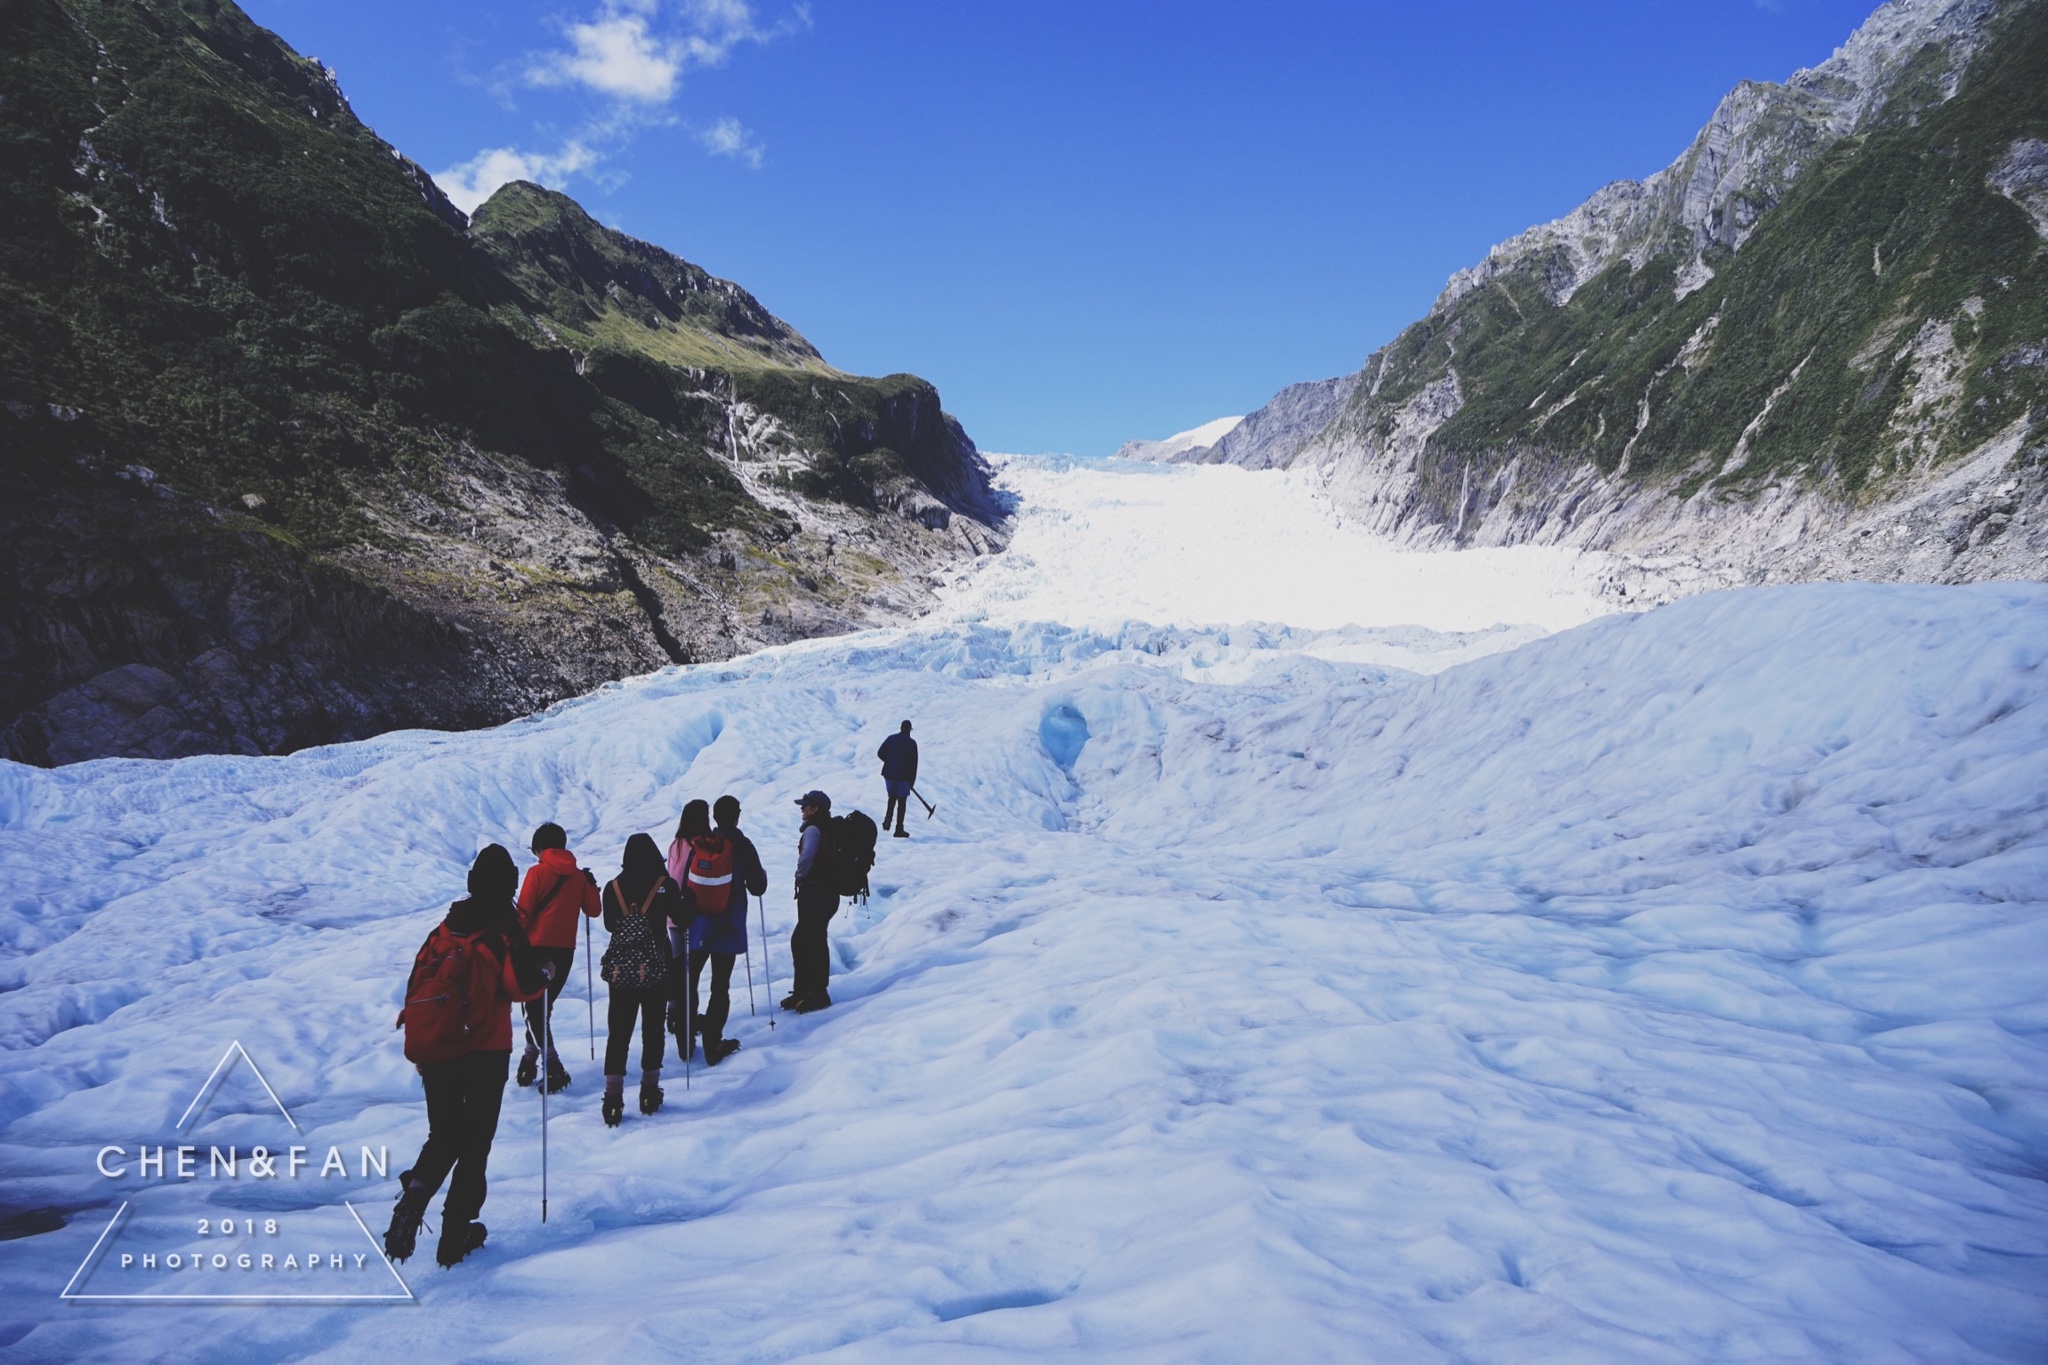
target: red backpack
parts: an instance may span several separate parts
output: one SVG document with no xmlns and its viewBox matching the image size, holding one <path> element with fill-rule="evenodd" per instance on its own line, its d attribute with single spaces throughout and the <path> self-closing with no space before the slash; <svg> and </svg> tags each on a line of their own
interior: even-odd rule
<svg viewBox="0 0 2048 1365">
<path fill-rule="evenodd" d="M 502 995 L 499 984 L 502 964 L 480 946 L 488 934 L 459 935 L 443 924 L 436 927 L 419 950 L 408 984 L 405 1004 L 399 1020 L 405 1030 L 404 1055 L 417 1066 L 454 1060 L 473 1051 L 476 1038 L 490 1030 Z"/>
<path fill-rule="evenodd" d="M 724 913 L 732 903 L 731 890 L 733 881 L 734 845 L 731 840 L 715 834 L 700 836 L 691 841 L 691 850 L 687 870 L 687 884 L 697 910 L 706 914 Z"/>
</svg>

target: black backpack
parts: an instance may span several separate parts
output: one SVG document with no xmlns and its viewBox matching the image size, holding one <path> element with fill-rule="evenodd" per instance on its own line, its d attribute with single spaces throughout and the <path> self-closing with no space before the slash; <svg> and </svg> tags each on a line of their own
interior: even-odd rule
<svg viewBox="0 0 2048 1365">
<path fill-rule="evenodd" d="M 831 816 L 829 832 L 833 889 L 838 896 L 865 898 L 868 893 L 868 872 L 873 867 L 878 830 L 872 819 L 858 810 L 851 810 L 845 816 Z"/>
</svg>

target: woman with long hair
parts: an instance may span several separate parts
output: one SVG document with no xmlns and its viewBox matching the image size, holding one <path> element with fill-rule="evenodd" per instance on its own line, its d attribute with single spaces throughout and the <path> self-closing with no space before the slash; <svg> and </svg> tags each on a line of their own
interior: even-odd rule
<svg viewBox="0 0 2048 1365">
<path fill-rule="evenodd" d="M 618 876 L 603 889 L 602 914 L 611 938 L 603 957 L 602 975 L 610 986 L 603 1114 L 607 1126 L 617 1126 L 623 1117 L 623 1082 L 636 1016 L 640 1024 L 642 1074 L 639 1108 L 644 1115 L 658 1111 L 664 1098 L 659 1081 L 665 1047 L 661 1040 L 672 974 L 669 934 L 671 924 L 686 932 L 692 918 L 688 904 L 666 870 L 661 852 L 647 833 L 635 833 L 626 843 Z"/>
<path fill-rule="evenodd" d="M 677 1033 L 680 1052 L 687 1058 L 692 1052 L 691 1032 L 702 1038 L 705 1063 L 714 1067 L 740 1049 L 740 1041 L 723 1036 L 731 1012 L 730 983 L 736 959 L 748 951 L 746 932 L 748 896 L 765 894 L 767 880 L 754 844 L 739 830 L 740 802 L 727 793 L 711 809 L 717 825 L 707 829 L 701 800 L 687 806 L 668 862 L 692 907 L 695 919 L 687 935 L 676 935 L 672 947 L 684 979 L 671 989 L 671 1028 Z M 700 979 L 707 961 L 713 969 L 709 1005 L 698 1008 Z"/>
<path fill-rule="evenodd" d="M 669 938 L 673 969 L 668 1000 L 668 1029 L 676 1037 L 679 1058 L 687 1060 L 693 1055 L 698 1027 L 694 1011 L 695 992 L 687 987 L 684 974 L 688 953 L 689 930 L 670 927 Z M 711 833 L 710 805 L 702 799 L 694 799 L 683 805 L 674 837 L 667 852 L 666 865 L 671 880 L 682 890 L 685 900 L 692 902 L 688 872 L 695 840 Z"/>
</svg>

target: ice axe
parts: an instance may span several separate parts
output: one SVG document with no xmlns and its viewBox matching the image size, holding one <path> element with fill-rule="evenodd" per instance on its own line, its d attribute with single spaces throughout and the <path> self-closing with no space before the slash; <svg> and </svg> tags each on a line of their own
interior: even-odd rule
<svg viewBox="0 0 2048 1365">
<path fill-rule="evenodd" d="M 935 814 L 935 805 L 926 801 L 916 789 L 913 785 L 910 789 L 913 796 L 915 796 L 927 810 L 928 814 L 927 816 L 928 820 Z"/>
</svg>

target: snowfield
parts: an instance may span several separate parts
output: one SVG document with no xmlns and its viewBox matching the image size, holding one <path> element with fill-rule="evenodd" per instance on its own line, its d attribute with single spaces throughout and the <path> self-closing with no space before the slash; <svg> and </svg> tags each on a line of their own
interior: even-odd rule
<svg viewBox="0 0 2048 1365">
<path fill-rule="evenodd" d="M 1290 472 L 994 455 L 1001 480 L 1027 509 L 1005 554 L 985 559 L 969 581 L 946 596 L 948 609 L 957 618 L 1008 625 L 1042 620 L 1111 631 L 1132 620 L 1161 625 L 1225 625 L 1271 620 L 1306 629 L 1428 627 L 1445 632 L 1477 632 L 1509 624 L 1557 631 L 1626 606 L 1602 590 L 1616 579 L 1611 555 L 1556 547 L 1493 548 L 1440 554 L 1407 552 L 1345 524 L 1313 481 Z"/>
<path fill-rule="evenodd" d="M 0 768 L 0 1044 L 0 1150 L 11 1239 L 0 1243 L 0 1344 L 12 1360 L 698 1360 L 2041 1361 L 2048 1340 L 2048 585 L 1818 586 L 1713 594 L 1532 639 L 1534 628 L 1454 638 L 1374 627 L 1570 624 L 1482 611 L 1468 617 L 1317 615 L 1270 582 L 1263 627 L 1013 622 L 978 597 L 956 622 L 800 645 L 630 681 L 487 733 L 399 735 L 287 756 Z M 736 793 L 769 867 L 773 994 L 787 990 L 795 795 L 811 785 L 878 813 L 875 745 L 911 716 L 935 815 L 881 846 L 872 899 L 834 921 L 833 1009 L 771 1022 L 756 941 L 757 1017 L 736 1001 L 737 1056 L 685 1084 L 671 1055 L 665 1111 L 604 1129 L 586 1036 L 582 962 L 556 1016 L 573 1086 L 549 1102 L 548 1222 L 541 1224 L 540 1097 L 510 1088 L 492 1163 L 488 1246 L 453 1271 L 417 1255 L 402 1271 L 416 1302 L 142 1305 L 59 1294 L 267 1291 L 260 1270 L 144 1274 L 117 1255 L 268 1248 L 367 1249 L 340 1200 L 381 1234 L 396 1183 L 359 1173 L 358 1148 L 389 1146 L 394 1177 L 426 1132 L 418 1082 L 391 1027 L 407 963 L 485 841 L 523 851 L 533 825 L 554 818 L 604 876 L 632 831 L 666 836 L 684 799 Z M 140 1175 L 138 1145 L 210 1145 L 339 1147 L 345 1175 L 260 1181 Z M 242 1041 L 299 1132 L 239 1064 L 183 1131 L 177 1125 L 230 1041 Z M 373 1254 L 367 1267 L 292 1282 L 399 1292 Z M 1462 663 L 1427 674 L 1363 660 L 1379 647 Z M 207 1244 L 192 1224 L 225 1216 L 260 1230 Z M 94 1170 L 105 1144 L 125 1145 L 125 1178 Z M 1035 600 L 1058 600 L 1066 570 L 1043 568 Z M 80 1269 L 124 1201 L 125 1225 Z"/>
</svg>

